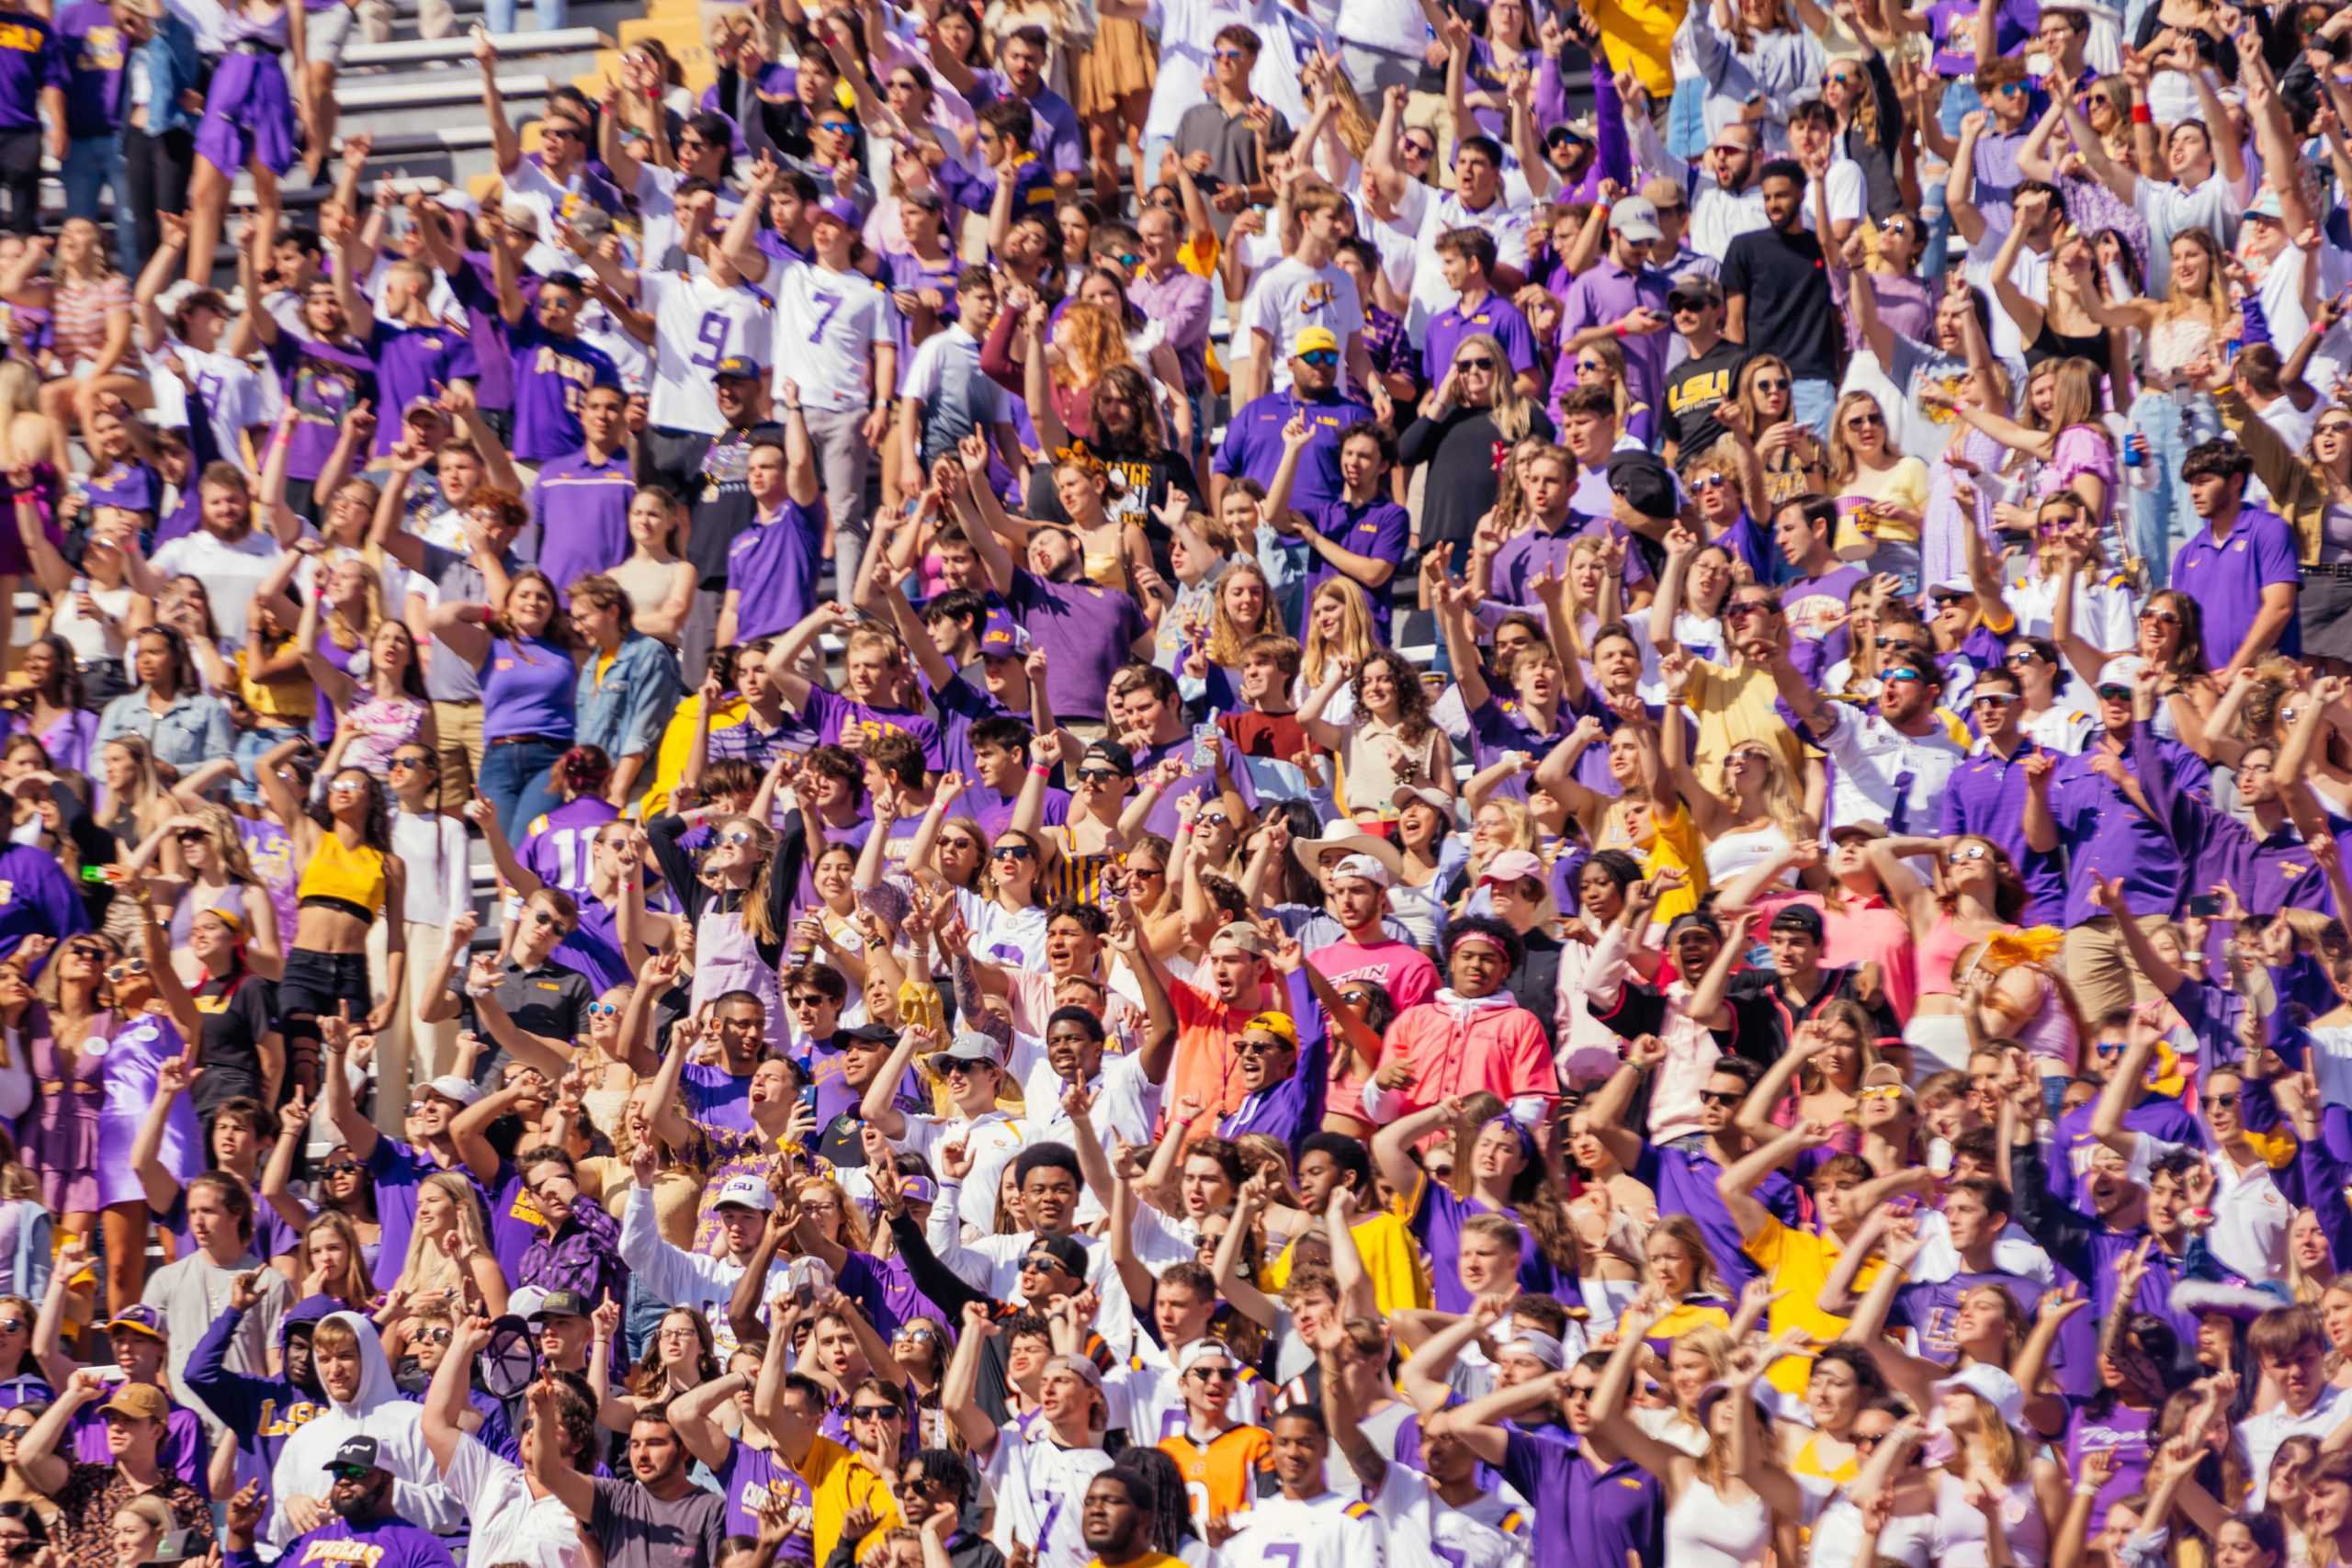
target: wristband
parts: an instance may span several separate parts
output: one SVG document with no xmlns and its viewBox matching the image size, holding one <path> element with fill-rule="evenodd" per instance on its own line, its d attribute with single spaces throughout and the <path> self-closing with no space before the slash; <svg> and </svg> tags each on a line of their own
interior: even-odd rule
<svg viewBox="0 0 2352 1568">
<path fill-rule="evenodd" d="M 2131 111 L 2131 121 L 2134 124 L 2153 124 L 2152 109 L 2146 103 L 2135 103 Z"/>
<path fill-rule="evenodd" d="M 1038 778 L 1045 778 L 1049 777 L 1052 770 L 1048 765 L 1033 763 L 1030 772 Z"/>
</svg>

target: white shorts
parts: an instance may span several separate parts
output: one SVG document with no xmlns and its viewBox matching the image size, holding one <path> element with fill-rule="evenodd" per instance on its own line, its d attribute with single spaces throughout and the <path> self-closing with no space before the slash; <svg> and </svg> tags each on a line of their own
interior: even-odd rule
<svg viewBox="0 0 2352 1568">
<path fill-rule="evenodd" d="M 1915 1014 L 1905 1026 L 1904 1039 L 1913 1054 L 1912 1081 L 1914 1085 L 1940 1071 L 1965 1071 L 1970 1052 L 1964 1018 L 1956 1013 Z"/>
</svg>

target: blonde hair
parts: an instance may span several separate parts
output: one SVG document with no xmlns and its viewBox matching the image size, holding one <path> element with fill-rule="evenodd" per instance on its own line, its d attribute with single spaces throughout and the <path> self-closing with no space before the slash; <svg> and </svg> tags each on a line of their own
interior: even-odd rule
<svg viewBox="0 0 2352 1568">
<path fill-rule="evenodd" d="M 1334 660 L 1351 660 L 1360 666 L 1380 647 L 1374 637 L 1368 600 L 1362 587 L 1343 576 L 1333 576 L 1318 586 L 1309 599 L 1303 640 L 1302 677 L 1309 688 L 1321 685 Z M 1325 636 L 1313 612 L 1315 604 L 1328 598 L 1338 600 L 1341 606 L 1340 629 L 1335 636 Z"/>
<path fill-rule="evenodd" d="M 1287 636 L 1277 604 L 1272 585 L 1265 569 L 1252 557 L 1245 556 L 1230 561 L 1218 577 L 1212 597 L 1213 608 L 1210 636 L 1204 652 L 1211 662 L 1229 669 L 1239 666 L 1244 647 L 1251 637 L 1264 635 Z M 1255 577 L 1264 590 L 1256 626 L 1244 626 L 1233 618 L 1227 606 L 1226 589 L 1238 574 Z"/>
<path fill-rule="evenodd" d="M 454 1287 L 461 1295 L 469 1294 L 471 1282 L 459 1265 L 443 1253 L 436 1240 L 429 1239 L 421 1224 L 413 1228 L 399 1282 L 415 1291 Z M 452 1202 L 454 1224 L 468 1254 L 487 1251 L 489 1244 L 469 1182 L 452 1172 L 438 1172 L 425 1179 L 419 1188 L 419 1199 L 428 1190 L 439 1190 Z"/>
<path fill-rule="evenodd" d="M 1454 354 L 1457 360 L 1465 350 L 1483 349 L 1498 367 L 1491 378 L 1494 390 L 1487 412 L 1503 440 L 1515 444 L 1529 435 L 1536 408 L 1535 402 L 1518 394 L 1514 377 L 1509 372 L 1510 357 L 1496 336 L 1492 333 L 1478 333 L 1466 335 L 1455 344 Z"/>
<path fill-rule="evenodd" d="M 1725 760 L 1744 752 L 1760 756 L 1768 777 L 1763 795 L 1768 818 L 1793 843 L 1815 837 L 1815 824 L 1806 812 L 1784 758 L 1776 747 L 1762 741 L 1746 740 L 1733 746 Z M 1724 795 L 1727 803 L 1736 807 L 1738 802 L 1729 788 L 1727 774 Z"/>
<path fill-rule="evenodd" d="M 323 1294 L 356 1311 L 365 1311 L 375 1292 L 364 1265 L 362 1242 L 352 1218 L 339 1211 L 328 1209 L 320 1211 L 304 1229 L 297 1249 L 297 1277 L 307 1279 L 311 1269 L 311 1238 L 322 1230 L 334 1231 L 345 1245 L 346 1259 L 343 1269 L 324 1281 Z"/>
<path fill-rule="evenodd" d="M 228 878 L 234 883 L 252 885 L 258 881 L 235 824 L 237 820 L 226 807 L 213 804 L 207 804 L 189 814 L 208 834 Z"/>
<path fill-rule="evenodd" d="M 1975 1431 L 1967 1441 L 1976 1458 L 2003 1483 L 2014 1484 L 2026 1477 L 2030 1455 L 2018 1435 L 1989 1403 L 1973 1391 L 1962 1391 L 1977 1406 L 1977 1419 Z"/>
<path fill-rule="evenodd" d="M 1860 457 L 1846 436 L 1845 421 L 1849 409 L 1866 403 L 1885 420 L 1885 411 L 1875 394 L 1868 391 L 1852 391 L 1839 398 L 1831 416 L 1828 442 L 1830 477 L 1833 484 L 1842 487 L 1854 479 L 1860 470 Z M 1883 444 L 1883 451 L 1891 462 L 1899 461 L 1902 455 L 1889 441 Z"/>
</svg>

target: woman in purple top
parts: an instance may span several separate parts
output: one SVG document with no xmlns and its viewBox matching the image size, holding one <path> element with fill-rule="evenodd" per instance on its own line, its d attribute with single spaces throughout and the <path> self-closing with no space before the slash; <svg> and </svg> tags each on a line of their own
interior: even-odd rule
<svg viewBox="0 0 2352 1568">
<path fill-rule="evenodd" d="M 556 887 L 579 901 L 589 891 L 592 876 L 592 851 L 600 829 L 620 815 L 603 796 L 612 771 L 609 759 L 597 748 L 578 746 L 566 753 L 554 771 L 561 803 L 526 822 L 526 838 L 519 847 L 520 861 L 547 886 Z"/>
<path fill-rule="evenodd" d="M 448 603 L 434 607 L 433 628 L 454 652 L 474 663 L 481 672 L 484 753 L 480 783 L 508 838 L 560 801 L 550 771 L 569 748 L 573 734 L 577 680 L 572 627 L 560 611 L 556 586 L 535 567 L 488 585 L 489 604 Z M 508 492 L 485 491 L 476 497 L 472 510 L 506 509 L 521 519 L 523 503 Z"/>
<path fill-rule="evenodd" d="M 54 633 L 37 638 L 24 649 L 21 667 L 28 684 L 7 693 L 8 729 L 11 734 L 28 734 L 40 741 L 54 769 L 87 773 L 98 723 L 94 703 L 86 695 L 69 645 Z"/>
<path fill-rule="evenodd" d="M 1546 1173 L 1529 1135 L 1507 1117 L 1498 1116 L 1478 1126 L 1464 1149 L 1464 1101 L 1452 1100 L 1407 1115 L 1379 1131 L 1371 1148 L 1381 1173 L 1399 1193 L 1412 1195 L 1408 1224 L 1429 1253 L 1438 1311 L 1468 1312 L 1478 1296 L 1521 1290 L 1551 1295 L 1563 1281 L 1554 1258 L 1573 1269 L 1575 1243 L 1555 1203 L 1535 1201 Z M 1456 1154 L 1455 1168 L 1443 1181 L 1430 1177 L 1408 1152 L 1424 1137 L 1451 1127 Z M 1499 1246 L 1499 1227 L 1492 1238 L 1472 1241 L 1466 1226 L 1478 1216 L 1500 1217 L 1515 1234 L 1509 1246 Z"/>
</svg>

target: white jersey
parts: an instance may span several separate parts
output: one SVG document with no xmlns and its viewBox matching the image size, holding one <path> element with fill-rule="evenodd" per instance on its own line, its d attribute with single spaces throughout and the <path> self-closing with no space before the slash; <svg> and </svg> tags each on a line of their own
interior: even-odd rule
<svg viewBox="0 0 2352 1568">
<path fill-rule="evenodd" d="M 209 422 L 213 437 L 224 457 L 243 463 L 243 450 L 240 436 L 247 430 L 266 427 L 269 421 L 260 377 L 250 363 L 223 354 L 202 352 L 172 338 L 150 360 L 149 381 L 154 394 L 153 422 L 158 428 L 186 428 L 189 422 L 187 389 L 162 362 L 165 355 L 175 357 L 187 372 Z"/>
<path fill-rule="evenodd" d="M 1523 272 L 1528 265 L 1532 208 L 1523 183 L 1506 178 L 1501 191 L 1487 208 L 1473 212 L 1454 192 L 1421 189 L 1408 193 L 1419 206 L 1416 248 L 1419 260 L 1413 277 L 1410 327 L 1417 334 L 1430 318 L 1453 306 L 1459 292 L 1448 287 L 1436 253 L 1436 243 L 1445 232 L 1461 228 L 1476 228 L 1487 231 L 1497 243 L 1497 265 Z"/>
<path fill-rule="evenodd" d="M 639 301 L 655 319 L 655 371 L 648 418 L 652 427 L 716 436 L 727 428 L 714 391 L 713 372 L 724 358 L 740 355 L 763 367 L 772 362 L 775 301 L 766 291 L 747 283 L 725 288 L 708 279 L 674 272 L 648 272 L 639 274 Z"/>
<path fill-rule="evenodd" d="M 1017 1541 L 1034 1551 L 1037 1568 L 1085 1568 L 1094 1556 L 1083 1540 L 1080 1520 L 1084 1494 L 1092 1478 L 1113 1465 L 1112 1457 L 1098 1448 L 1070 1449 L 1052 1440 L 1023 1441 L 1008 1433 L 999 1440 L 982 1472 L 996 1495 L 993 1542 L 1010 1557 Z"/>
<path fill-rule="evenodd" d="M 1323 327 L 1333 333 L 1342 352 L 1341 386 L 1345 385 L 1345 351 L 1350 340 L 1362 333 L 1365 319 L 1360 294 L 1351 276 L 1333 263 L 1315 269 L 1293 256 L 1273 265 L 1251 284 L 1241 311 L 1246 328 L 1267 335 L 1272 389 L 1287 390 L 1290 385 L 1289 359 L 1296 334 L 1309 327 Z"/>
<path fill-rule="evenodd" d="M 946 1118 L 924 1114 L 907 1114 L 904 1134 L 894 1145 L 922 1155 L 937 1169 L 940 1147 L 946 1143 L 962 1141 L 975 1159 L 963 1185 L 958 1214 L 970 1234 L 994 1234 L 995 1213 L 1003 1170 L 1024 1147 L 1022 1122 L 1001 1112 L 990 1111 L 977 1118 Z"/>
<path fill-rule="evenodd" d="M 1385 1568 L 1384 1529 L 1368 1503 L 1351 1501 L 1337 1492 L 1326 1492 L 1315 1498 L 1299 1502 L 1279 1495 L 1257 1499 L 1247 1511 L 1231 1516 L 1238 1531 L 1220 1551 L 1223 1568 Z"/>
<path fill-rule="evenodd" d="M 1530 1555 L 1529 1522 L 1524 1511 L 1492 1495 L 1483 1495 L 1461 1508 L 1441 1500 L 1427 1475 L 1402 1464 L 1390 1462 L 1382 1486 L 1367 1501 L 1387 1537 L 1395 1568 L 1526 1568 Z"/>
<path fill-rule="evenodd" d="M 877 344 L 894 343 L 894 309 L 886 291 L 857 271 L 830 272 L 813 264 L 786 262 L 768 275 L 776 303 L 773 388 L 781 408 L 785 381 L 797 382 L 802 402 L 811 411 L 863 412 L 873 400 L 873 350 Z"/>
</svg>

